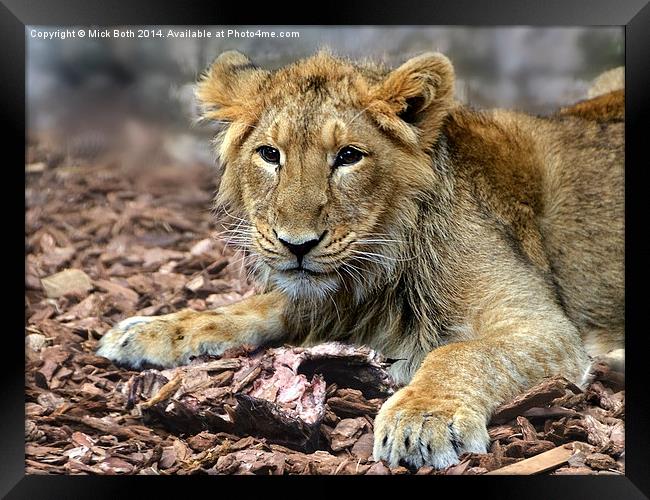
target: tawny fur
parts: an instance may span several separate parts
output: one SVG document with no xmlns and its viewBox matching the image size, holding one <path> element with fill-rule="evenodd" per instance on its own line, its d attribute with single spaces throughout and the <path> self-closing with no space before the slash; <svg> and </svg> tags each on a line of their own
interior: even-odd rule
<svg viewBox="0 0 650 500">
<path fill-rule="evenodd" d="M 489 441 L 485 425 L 496 405 L 547 376 L 560 373 L 580 383 L 589 358 L 623 346 L 624 327 L 623 244 L 624 228 L 622 93 L 602 96 L 546 119 L 507 111 L 473 111 L 453 101 L 453 67 L 445 57 L 431 52 L 410 60 L 394 70 L 342 60 L 323 52 L 273 72 L 257 68 L 242 53 L 228 52 L 219 57 L 199 83 L 197 95 L 206 108 L 206 117 L 225 123 L 217 142 L 222 171 L 218 203 L 232 215 L 233 227 L 227 235 L 247 251 L 251 273 L 268 292 L 212 312 L 181 312 L 157 318 L 142 318 L 119 325 L 101 339 L 100 354 L 137 367 L 144 362 L 168 366 L 188 361 L 190 355 L 206 352 L 218 354 L 236 344 L 286 342 L 306 345 L 335 339 L 372 346 L 396 361 L 392 368 L 396 380 L 407 385 L 386 402 L 375 422 L 375 458 L 441 467 L 454 463 L 463 451 L 484 451 Z M 304 271 L 295 271 L 296 259 L 279 238 L 297 243 L 320 240 L 304 258 Z M 334 167 L 337 152 L 350 144 L 365 154 L 358 164 Z M 257 151 L 264 144 L 280 151 L 280 165 L 268 164 Z"/>
</svg>

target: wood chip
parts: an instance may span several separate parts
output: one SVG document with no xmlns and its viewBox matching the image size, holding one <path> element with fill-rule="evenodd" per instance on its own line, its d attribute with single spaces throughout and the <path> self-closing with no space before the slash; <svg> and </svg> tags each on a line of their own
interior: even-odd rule
<svg viewBox="0 0 650 500">
<path fill-rule="evenodd" d="M 89 276 L 81 270 L 77 269 L 68 269 L 45 278 L 41 279 L 41 283 L 46 293 L 47 297 L 52 298 L 57 298 L 69 294 L 84 294 L 92 289 L 93 285 Z"/>
<path fill-rule="evenodd" d="M 569 457 L 573 454 L 573 450 L 571 446 L 560 446 L 538 455 L 504 467 L 495 470 L 487 473 L 486 475 L 528 475 L 537 474 L 549 471 L 560 466 L 568 461 Z"/>
<path fill-rule="evenodd" d="M 491 422 L 495 424 L 500 424 L 505 423 L 533 407 L 542 407 L 550 403 L 555 399 L 564 395 L 567 389 L 578 393 L 580 389 L 563 377 L 554 377 L 539 384 L 529 390 L 511 402 L 501 406 L 496 410 L 492 417 Z"/>
<path fill-rule="evenodd" d="M 147 409 L 154 405 L 166 400 L 170 398 L 176 391 L 181 385 L 183 381 L 183 377 L 180 373 L 176 377 L 171 380 L 161 387 L 159 391 L 152 397 L 148 400 L 141 403 L 140 405 L 141 409 Z"/>
</svg>

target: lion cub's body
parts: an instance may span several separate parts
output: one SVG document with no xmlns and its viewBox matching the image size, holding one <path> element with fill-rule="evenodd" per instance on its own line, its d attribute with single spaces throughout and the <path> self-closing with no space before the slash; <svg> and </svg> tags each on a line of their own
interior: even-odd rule
<svg viewBox="0 0 650 500">
<path fill-rule="evenodd" d="M 374 346 L 391 358 L 408 360 L 395 364 L 397 377 L 406 383 L 430 350 L 442 344 L 479 337 L 481 328 L 472 324 L 483 311 L 472 311 L 472 301 L 478 293 L 491 294 L 498 286 L 509 286 L 531 294 L 548 294 L 578 329 L 592 357 L 622 346 L 624 322 L 624 219 L 623 124 L 590 122 L 570 117 L 538 118 L 506 111 L 480 112 L 459 108 L 452 113 L 444 128 L 439 161 L 446 171 L 449 188 L 446 203 L 422 207 L 402 263 L 396 265 L 390 280 L 373 295 L 357 305 L 353 294 L 342 291 L 339 303 L 324 302 L 305 323 L 296 318 L 289 320 L 294 341 L 318 342 L 338 338 Z M 303 308 L 290 311 L 306 317 Z"/>
<path fill-rule="evenodd" d="M 622 94 L 585 102 L 546 119 L 507 111 L 477 112 L 453 101 L 453 68 L 443 55 L 425 54 L 392 71 L 358 66 L 322 53 L 272 73 L 259 69 L 238 52 L 221 55 L 199 86 L 199 98 L 209 109 L 207 116 L 229 122 L 219 140 L 223 169 L 219 200 L 236 216 L 235 240 L 252 253 L 252 272 L 267 291 L 257 297 L 207 313 L 181 312 L 161 318 L 131 318 L 104 336 L 100 354 L 137 367 L 145 361 L 171 367 L 201 352 L 219 353 L 236 344 L 286 342 L 309 344 L 335 339 L 368 345 L 397 360 L 392 367 L 396 380 L 407 385 L 386 402 L 375 422 L 375 458 L 441 467 L 454 463 L 463 451 L 484 451 L 489 440 L 484 425 L 500 401 L 557 372 L 579 382 L 588 366 L 587 357 L 622 347 L 624 326 L 624 222 Z M 339 161 L 341 152 L 352 147 L 351 162 Z M 271 147 L 272 157 L 259 150 Z"/>
</svg>

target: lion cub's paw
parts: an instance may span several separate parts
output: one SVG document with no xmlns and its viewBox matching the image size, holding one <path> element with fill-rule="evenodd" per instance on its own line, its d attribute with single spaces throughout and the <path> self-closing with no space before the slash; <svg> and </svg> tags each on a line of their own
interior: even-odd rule
<svg viewBox="0 0 650 500">
<path fill-rule="evenodd" d="M 465 452 L 485 453 L 489 442 L 485 418 L 477 413 L 464 407 L 461 402 L 455 402 L 448 399 L 436 399 L 435 394 L 427 394 L 431 389 L 423 389 L 407 386 L 399 391 L 386 401 L 375 420 L 373 457 L 377 460 L 387 460 L 393 468 L 402 461 L 417 468 L 423 465 L 430 465 L 440 469 L 458 462 L 459 455 Z"/>
<path fill-rule="evenodd" d="M 135 316 L 122 321 L 116 325 L 100 339 L 97 354 L 107 358 L 117 364 L 137 369 L 147 365 L 153 365 L 166 368 L 183 364 L 188 362 L 190 353 L 188 348 L 187 341 L 179 332 L 174 322 L 162 317 L 153 317 Z"/>
</svg>

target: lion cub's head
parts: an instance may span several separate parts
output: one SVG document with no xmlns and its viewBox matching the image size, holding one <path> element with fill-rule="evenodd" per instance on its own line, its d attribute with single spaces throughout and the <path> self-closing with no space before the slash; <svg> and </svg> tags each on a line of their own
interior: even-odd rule
<svg viewBox="0 0 650 500">
<path fill-rule="evenodd" d="M 273 72 L 258 68 L 242 53 L 230 51 L 219 56 L 198 84 L 197 97 L 205 108 L 205 116 L 227 125 L 217 139 L 223 170 L 218 200 L 242 221 L 232 237 L 254 256 L 257 275 L 295 297 L 325 297 L 334 290 L 353 290 L 357 298 L 387 278 L 403 253 L 408 231 L 415 228 L 418 201 L 441 180 L 430 156 L 443 120 L 453 104 L 453 70 L 449 60 L 439 53 L 428 53 L 411 59 L 393 71 L 386 71 L 371 65 L 359 66 L 322 52 Z"/>
</svg>

